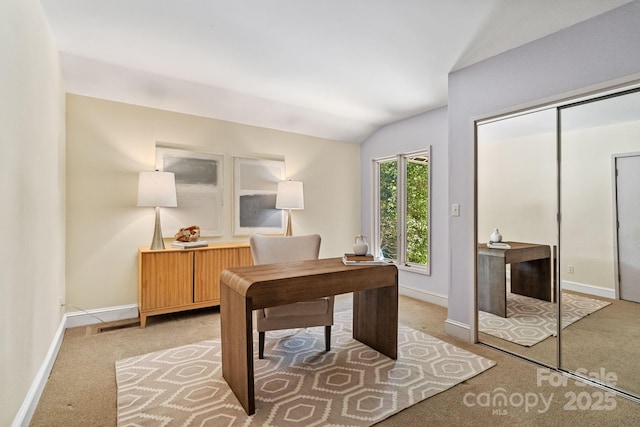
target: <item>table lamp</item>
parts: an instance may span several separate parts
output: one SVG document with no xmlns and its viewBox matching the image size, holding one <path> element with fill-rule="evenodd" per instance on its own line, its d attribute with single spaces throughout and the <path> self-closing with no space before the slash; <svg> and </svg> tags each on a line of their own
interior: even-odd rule
<svg viewBox="0 0 640 427">
<path fill-rule="evenodd" d="M 286 236 L 292 236 L 291 215 L 291 210 L 300 210 L 304 209 L 303 183 L 299 181 L 286 180 L 288 181 L 279 181 L 277 186 L 276 209 L 287 209 L 287 221 Z"/>
<path fill-rule="evenodd" d="M 161 250 L 165 248 L 162 233 L 160 219 L 160 207 L 177 207 L 177 200 L 174 173 L 156 171 L 152 172 L 140 172 L 139 177 L 137 207 L 155 207 L 155 226 L 153 238 L 150 247 L 151 250 Z"/>
</svg>

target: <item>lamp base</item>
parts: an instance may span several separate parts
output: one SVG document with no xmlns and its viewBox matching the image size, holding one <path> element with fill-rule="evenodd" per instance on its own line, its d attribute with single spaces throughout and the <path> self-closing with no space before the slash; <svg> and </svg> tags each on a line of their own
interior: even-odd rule
<svg viewBox="0 0 640 427">
<path fill-rule="evenodd" d="M 287 211 L 287 224 L 285 236 L 292 236 L 291 216 L 291 211 L 289 208 Z"/>
<path fill-rule="evenodd" d="M 155 206 L 155 225 L 153 238 L 150 246 L 150 250 L 164 250 L 165 248 L 164 242 L 162 237 L 162 233 L 160 219 L 160 208 Z"/>
</svg>

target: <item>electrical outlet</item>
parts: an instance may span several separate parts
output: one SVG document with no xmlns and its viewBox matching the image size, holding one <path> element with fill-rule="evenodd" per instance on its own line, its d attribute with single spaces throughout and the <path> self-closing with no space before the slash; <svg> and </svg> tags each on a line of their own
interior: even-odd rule
<svg viewBox="0 0 640 427">
<path fill-rule="evenodd" d="M 575 270 L 574 272 L 574 266 L 572 265 L 568 265 L 568 273 L 570 274 L 574 274 Z"/>
</svg>

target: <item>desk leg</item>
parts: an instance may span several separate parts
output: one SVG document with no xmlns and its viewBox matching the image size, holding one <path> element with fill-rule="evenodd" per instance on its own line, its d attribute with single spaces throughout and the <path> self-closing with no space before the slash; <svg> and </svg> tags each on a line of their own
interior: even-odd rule
<svg viewBox="0 0 640 427">
<path fill-rule="evenodd" d="M 516 263 L 511 263 L 511 292 L 514 293 L 527 296 L 541 300 L 552 301 L 551 282 L 551 260 L 548 258 Z"/>
<path fill-rule="evenodd" d="M 224 378 L 249 416 L 255 413 L 254 384 L 253 345 L 252 328 L 252 311 L 250 307 L 250 302 L 240 295 L 231 290 L 226 284 L 221 283 L 221 303 L 220 307 L 221 317 L 222 370 Z"/>
<path fill-rule="evenodd" d="M 477 289 L 478 309 L 482 311 L 491 313 L 498 316 L 506 317 L 506 270 L 504 258 L 478 254 L 477 259 Z"/>
<path fill-rule="evenodd" d="M 398 290 L 397 283 L 393 286 L 370 289 L 353 293 L 353 334 L 354 338 L 393 359 L 397 359 L 398 315 Z"/>
</svg>

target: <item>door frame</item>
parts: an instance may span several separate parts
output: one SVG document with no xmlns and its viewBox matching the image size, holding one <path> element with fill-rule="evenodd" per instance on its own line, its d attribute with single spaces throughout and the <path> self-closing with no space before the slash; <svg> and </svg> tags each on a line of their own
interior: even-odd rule
<svg viewBox="0 0 640 427">
<path fill-rule="evenodd" d="M 615 299 L 620 300 L 620 284 L 619 261 L 619 244 L 618 233 L 619 229 L 618 224 L 618 203 L 617 180 L 617 162 L 619 158 L 636 157 L 640 157 L 640 152 L 631 152 L 629 153 L 620 153 L 612 155 L 612 193 L 614 197 L 612 197 L 613 211 L 612 222 L 614 243 L 613 241 L 614 257 L 614 272 L 615 294 Z"/>
</svg>

